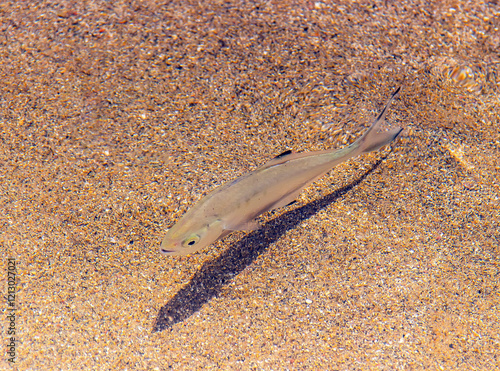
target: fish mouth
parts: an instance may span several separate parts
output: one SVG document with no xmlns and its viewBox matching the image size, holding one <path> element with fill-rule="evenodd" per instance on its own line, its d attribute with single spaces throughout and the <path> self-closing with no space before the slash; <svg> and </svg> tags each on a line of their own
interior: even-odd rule
<svg viewBox="0 0 500 371">
<path fill-rule="evenodd" d="M 177 252 L 174 250 L 169 250 L 161 248 L 160 247 L 160 252 L 164 254 L 171 254 Z"/>
</svg>

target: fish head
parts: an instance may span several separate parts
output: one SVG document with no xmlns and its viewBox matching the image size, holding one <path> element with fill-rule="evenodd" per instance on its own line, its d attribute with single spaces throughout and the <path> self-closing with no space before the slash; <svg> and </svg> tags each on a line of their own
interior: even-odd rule
<svg viewBox="0 0 500 371">
<path fill-rule="evenodd" d="M 194 228 L 184 231 L 176 226 L 172 227 L 166 234 L 160 246 L 160 251 L 163 255 L 176 256 L 181 256 L 190 254 L 200 250 L 210 245 L 220 237 L 223 231 L 222 225 L 219 220 L 209 224 L 205 224 L 199 228 Z"/>
</svg>

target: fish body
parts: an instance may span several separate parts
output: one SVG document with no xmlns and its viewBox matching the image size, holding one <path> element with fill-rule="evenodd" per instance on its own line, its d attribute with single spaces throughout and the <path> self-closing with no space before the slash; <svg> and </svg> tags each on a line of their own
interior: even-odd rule
<svg viewBox="0 0 500 371">
<path fill-rule="evenodd" d="M 377 132 L 391 102 L 399 92 L 399 87 L 392 95 L 389 101 L 372 125 L 363 136 L 345 148 L 301 153 L 286 152 L 278 156 L 259 168 L 215 189 L 205 196 L 182 216 L 180 220 L 166 233 L 159 251 L 166 255 L 186 255 L 200 250 L 235 230 L 254 230 L 259 227 L 254 220 L 257 216 L 273 209 L 284 206 L 294 201 L 303 189 L 330 170 L 336 165 L 360 154 L 374 151 L 394 140 L 403 129 L 399 128 L 383 132 Z"/>
</svg>

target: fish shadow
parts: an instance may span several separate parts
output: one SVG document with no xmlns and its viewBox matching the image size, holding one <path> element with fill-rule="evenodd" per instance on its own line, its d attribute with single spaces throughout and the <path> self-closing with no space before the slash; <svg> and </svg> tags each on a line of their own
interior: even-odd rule
<svg viewBox="0 0 500 371">
<path fill-rule="evenodd" d="M 298 208 L 288 211 L 264 224 L 261 229 L 251 232 L 225 251 L 218 257 L 205 263 L 194 275 L 188 284 L 181 289 L 160 309 L 152 329 L 153 333 L 162 331 L 175 325 L 187 319 L 218 294 L 225 285 L 250 264 L 263 252 L 286 232 L 296 227 L 301 223 L 332 203 L 358 185 L 384 161 L 387 155 L 380 159 L 367 171 L 349 184 L 317 200 L 308 203 Z"/>
</svg>

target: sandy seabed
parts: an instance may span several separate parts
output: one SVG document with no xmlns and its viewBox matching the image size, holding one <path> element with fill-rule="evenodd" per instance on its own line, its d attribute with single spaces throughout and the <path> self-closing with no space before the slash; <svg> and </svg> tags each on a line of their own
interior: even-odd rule
<svg viewBox="0 0 500 371">
<path fill-rule="evenodd" d="M 500 368 L 500 133 L 499 129 L 500 7 L 497 1 L 449 1 L 211 1 L 81 1 L 1 1 L 0 10 L 0 249 L 4 267 L 0 277 L 3 293 L 1 369 L 27 370 L 183 370 L 219 369 L 236 370 L 492 370 Z M 388 115 L 386 128 L 405 127 L 402 136 L 388 148 L 345 162 L 305 190 L 295 204 L 260 216 L 261 231 L 236 232 L 194 255 L 177 258 L 161 256 L 157 250 L 166 230 L 194 203 L 211 189 L 253 169 L 287 149 L 306 151 L 343 147 L 363 133 L 396 87 L 404 86 Z M 15 365 L 9 361 L 9 304 L 15 305 Z M 16 267 L 15 301 L 8 300 L 8 271 L 12 260 Z"/>
</svg>

